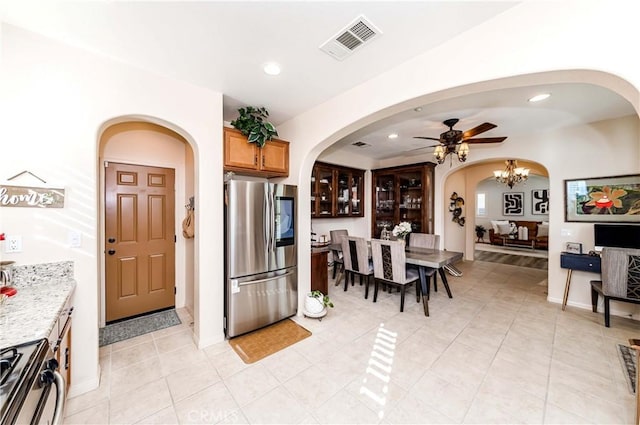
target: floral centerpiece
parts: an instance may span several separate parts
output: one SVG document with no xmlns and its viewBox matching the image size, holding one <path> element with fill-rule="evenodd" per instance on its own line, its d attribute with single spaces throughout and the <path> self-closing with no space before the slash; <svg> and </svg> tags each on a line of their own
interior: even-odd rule
<svg viewBox="0 0 640 425">
<path fill-rule="evenodd" d="M 412 231 L 411 223 L 409 222 L 400 222 L 399 224 L 395 226 L 392 232 L 393 236 L 397 237 L 399 239 L 405 240 L 406 236 Z"/>
</svg>

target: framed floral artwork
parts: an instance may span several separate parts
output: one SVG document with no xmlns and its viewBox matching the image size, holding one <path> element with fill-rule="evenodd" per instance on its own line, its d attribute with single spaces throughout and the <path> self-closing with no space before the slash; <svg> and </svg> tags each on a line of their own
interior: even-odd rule
<svg viewBox="0 0 640 425">
<path fill-rule="evenodd" d="M 621 176 L 602 177 L 564 180 L 565 210 L 565 222 L 640 222 L 640 175 L 619 175 Z"/>
</svg>

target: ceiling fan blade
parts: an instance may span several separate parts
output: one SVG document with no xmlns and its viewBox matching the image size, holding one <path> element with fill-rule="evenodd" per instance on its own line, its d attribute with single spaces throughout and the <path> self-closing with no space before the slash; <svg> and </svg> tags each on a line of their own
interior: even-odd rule
<svg viewBox="0 0 640 425">
<path fill-rule="evenodd" d="M 464 132 L 462 137 L 463 141 L 474 136 L 481 133 L 485 132 L 494 128 L 498 126 L 497 125 L 490 123 L 486 122 L 484 123 L 479 125 L 471 129 Z"/>
<path fill-rule="evenodd" d="M 404 152 L 411 152 L 419 150 L 433 148 L 437 146 L 442 146 L 439 144 L 437 145 L 435 145 L 425 146 L 417 148 L 411 149 Z"/>
<path fill-rule="evenodd" d="M 493 137 L 491 138 L 477 138 L 464 140 L 465 143 L 471 144 L 492 143 L 499 143 L 505 140 L 508 137 Z"/>
<path fill-rule="evenodd" d="M 428 137 L 418 136 L 414 136 L 414 138 L 430 140 L 434 140 L 439 141 L 441 140 L 438 138 Z"/>
</svg>

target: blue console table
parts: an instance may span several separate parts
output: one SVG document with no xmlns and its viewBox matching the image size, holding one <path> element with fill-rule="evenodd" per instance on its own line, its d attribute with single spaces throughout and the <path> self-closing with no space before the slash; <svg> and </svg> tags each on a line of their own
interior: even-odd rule
<svg viewBox="0 0 640 425">
<path fill-rule="evenodd" d="M 594 256 L 586 254 L 577 254 L 562 252 L 561 255 L 561 268 L 568 269 L 562 305 L 562 309 L 564 312 L 567 302 L 572 273 L 573 270 L 590 272 L 599 274 L 601 271 L 601 261 L 600 256 Z"/>
</svg>

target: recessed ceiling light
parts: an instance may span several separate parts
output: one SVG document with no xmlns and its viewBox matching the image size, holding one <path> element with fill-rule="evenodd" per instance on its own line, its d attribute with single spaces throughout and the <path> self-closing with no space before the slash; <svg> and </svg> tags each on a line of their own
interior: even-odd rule
<svg viewBox="0 0 640 425">
<path fill-rule="evenodd" d="M 538 102 L 546 99 L 550 97 L 551 95 L 548 93 L 543 93 L 532 97 L 533 98 L 528 99 L 529 102 Z"/>
<path fill-rule="evenodd" d="M 398 138 L 398 134 L 396 133 L 392 133 L 388 135 L 389 140 L 390 139 L 394 139 Z"/>
<path fill-rule="evenodd" d="M 271 62 L 266 64 L 265 64 L 263 68 L 264 72 L 269 75 L 279 75 L 281 71 L 281 70 L 280 66 L 276 63 Z"/>
<path fill-rule="evenodd" d="M 421 112 L 422 111 L 422 107 L 417 107 L 413 109 L 415 110 L 413 111 L 417 112 Z"/>
</svg>

